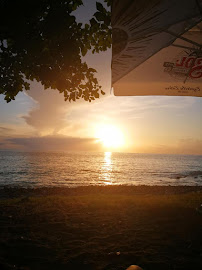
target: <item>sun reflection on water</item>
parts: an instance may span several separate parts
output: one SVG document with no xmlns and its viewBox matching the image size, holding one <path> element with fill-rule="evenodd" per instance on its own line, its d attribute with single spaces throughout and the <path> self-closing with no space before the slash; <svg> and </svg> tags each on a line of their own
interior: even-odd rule
<svg viewBox="0 0 202 270">
<path fill-rule="evenodd" d="M 112 183 L 112 176 L 111 178 L 112 170 L 112 162 L 111 158 L 112 154 L 111 152 L 105 152 L 104 155 L 104 161 L 103 165 L 101 169 L 102 177 L 105 185 L 111 185 Z"/>
</svg>

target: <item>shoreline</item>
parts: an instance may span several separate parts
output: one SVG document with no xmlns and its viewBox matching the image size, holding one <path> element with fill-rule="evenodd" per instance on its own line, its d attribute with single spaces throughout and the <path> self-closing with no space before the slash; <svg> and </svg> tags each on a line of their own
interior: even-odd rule
<svg viewBox="0 0 202 270">
<path fill-rule="evenodd" d="M 173 195 L 191 193 L 197 192 L 202 193 L 202 186 L 151 186 L 143 185 L 139 186 L 119 185 L 109 185 L 107 186 L 89 186 L 67 187 L 37 187 L 33 188 L 17 187 L 10 187 L 4 186 L 0 187 L 0 199 L 6 199 L 17 198 L 26 196 L 27 197 L 56 196 L 77 196 L 101 194 L 104 195 Z"/>
</svg>

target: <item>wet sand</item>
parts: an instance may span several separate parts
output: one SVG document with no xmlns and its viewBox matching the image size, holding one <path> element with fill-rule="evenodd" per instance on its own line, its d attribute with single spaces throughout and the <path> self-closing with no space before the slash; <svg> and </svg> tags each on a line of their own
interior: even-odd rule
<svg viewBox="0 0 202 270">
<path fill-rule="evenodd" d="M 52 188 L 29 189 L 17 188 L 5 188 L 0 190 L 0 269 L 34 269 L 63 269 L 74 270 L 78 269 L 87 270 L 125 270 L 130 264 L 140 265 L 144 270 L 191 269 L 202 269 L 202 215 L 196 209 L 202 202 L 202 187 L 168 187 L 140 186 L 136 187 L 122 186 L 109 186 L 105 187 Z"/>
</svg>

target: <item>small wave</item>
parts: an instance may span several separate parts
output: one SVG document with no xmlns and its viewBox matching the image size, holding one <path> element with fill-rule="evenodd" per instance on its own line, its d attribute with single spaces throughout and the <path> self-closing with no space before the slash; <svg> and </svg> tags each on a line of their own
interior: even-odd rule
<svg viewBox="0 0 202 270">
<path fill-rule="evenodd" d="M 202 177 L 202 171 L 189 171 L 191 172 L 187 172 L 183 174 L 176 174 L 171 176 L 171 178 L 178 179 L 184 178 L 191 177 L 195 178 Z"/>
</svg>

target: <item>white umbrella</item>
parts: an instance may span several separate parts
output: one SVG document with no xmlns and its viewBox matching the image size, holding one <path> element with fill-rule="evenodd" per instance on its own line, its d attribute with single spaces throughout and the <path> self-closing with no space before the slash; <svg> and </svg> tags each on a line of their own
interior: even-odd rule
<svg viewBox="0 0 202 270">
<path fill-rule="evenodd" d="M 202 20 L 202 0 L 128 0 L 122 1 L 118 0 L 114 0 L 112 7 L 113 48 L 112 69 L 112 81 L 115 95 L 187 95 L 202 96 L 202 91 L 201 87 L 202 79 L 202 36 L 200 23 Z"/>
</svg>

